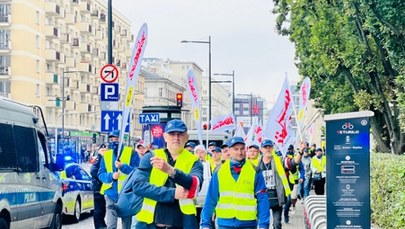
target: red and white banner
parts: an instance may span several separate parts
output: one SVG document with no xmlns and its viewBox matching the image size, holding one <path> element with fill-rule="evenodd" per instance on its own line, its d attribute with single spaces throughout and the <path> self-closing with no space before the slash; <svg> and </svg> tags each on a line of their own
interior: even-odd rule
<svg viewBox="0 0 405 229">
<path fill-rule="evenodd" d="M 123 103 L 122 120 L 120 128 L 119 126 L 120 134 L 118 152 L 118 159 L 120 154 L 125 131 L 125 128 L 128 124 L 128 118 L 130 114 L 132 107 L 133 99 L 137 81 L 141 67 L 142 62 L 144 53 L 147 43 L 147 25 L 148 24 L 144 23 L 141 28 L 135 41 L 134 47 L 133 48 L 128 71 L 128 78 L 127 76 L 125 95 Z"/>
<path fill-rule="evenodd" d="M 309 99 L 311 87 L 311 82 L 309 77 L 305 77 L 303 81 L 300 88 L 299 95 L 299 106 L 297 116 L 297 124 L 300 130 L 299 130 L 300 132 L 303 126 L 303 123 L 305 116 Z"/>
<path fill-rule="evenodd" d="M 195 77 L 193 70 L 190 69 L 187 74 L 187 90 L 190 97 L 192 101 L 192 105 L 191 103 L 194 119 L 196 123 L 197 131 L 198 135 L 199 143 L 201 146 L 203 144 L 202 137 L 202 132 L 201 115 L 200 98 L 198 90 L 198 86 Z"/>
<path fill-rule="evenodd" d="M 293 101 L 292 93 L 289 84 L 288 79 L 286 76 L 283 86 L 279 95 L 276 103 L 271 111 L 263 133 L 264 138 L 272 140 L 276 144 L 284 156 L 289 145 L 295 141 L 295 137 L 294 130 L 292 127 Z"/>
<path fill-rule="evenodd" d="M 233 114 L 228 114 L 230 115 L 226 115 L 218 117 L 213 118 L 210 123 L 211 123 L 211 130 L 213 133 L 217 133 L 222 132 L 229 130 L 230 131 L 235 129 L 236 127 L 236 121 Z"/>
</svg>

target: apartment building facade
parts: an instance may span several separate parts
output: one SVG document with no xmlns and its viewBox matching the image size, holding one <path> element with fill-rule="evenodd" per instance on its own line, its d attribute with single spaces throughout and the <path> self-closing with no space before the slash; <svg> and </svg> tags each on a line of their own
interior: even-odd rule
<svg viewBox="0 0 405 229">
<path fill-rule="evenodd" d="M 65 136 L 76 137 L 88 142 L 92 133 L 100 133 L 100 84 L 99 71 L 107 62 L 107 34 L 108 30 L 106 2 L 99 0 L 47 0 L 43 1 L 33 0 L 10 1 L 0 1 L 0 95 L 28 104 L 40 105 L 44 111 L 48 126 L 52 130 L 60 131 L 62 127 L 62 119 L 64 119 Z M 124 86 L 134 38 L 131 34 L 130 23 L 124 16 L 113 10 L 113 62 L 120 70 L 120 95 L 124 94 Z M 137 84 L 136 99 L 133 116 L 137 118 L 143 104 L 144 77 L 142 75 Z M 141 134 L 141 126 L 133 121 L 132 131 L 137 135 Z M 57 107 L 56 99 L 61 101 Z"/>
</svg>

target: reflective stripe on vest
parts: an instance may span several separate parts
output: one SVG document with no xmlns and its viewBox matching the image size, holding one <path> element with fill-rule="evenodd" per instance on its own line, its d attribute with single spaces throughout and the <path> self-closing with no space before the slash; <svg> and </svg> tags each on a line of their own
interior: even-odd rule
<svg viewBox="0 0 405 229">
<path fill-rule="evenodd" d="M 314 168 L 320 172 L 324 172 L 324 171 L 326 167 L 326 157 L 324 156 L 321 157 L 321 159 L 318 159 L 315 155 L 312 159 L 312 163 Z"/>
<path fill-rule="evenodd" d="M 113 150 L 109 150 L 105 151 L 103 157 L 106 170 L 109 173 L 113 173 Z M 131 147 L 125 146 L 120 156 L 120 160 L 122 164 L 126 164 L 129 165 L 132 154 L 132 150 L 133 151 Z M 127 176 L 126 174 L 122 173 L 121 173 L 119 177 L 117 186 L 118 192 L 120 192 L 122 185 L 123 182 Z M 101 188 L 100 190 L 100 194 L 104 194 L 106 190 L 112 187 L 112 182 L 110 183 L 103 183 Z"/>
<path fill-rule="evenodd" d="M 291 190 L 289 186 L 288 182 L 283 165 L 282 164 L 281 158 L 275 153 L 275 150 L 273 150 L 272 153 L 275 164 L 276 169 L 279 176 L 280 177 L 284 188 L 285 194 L 286 197 L 291 194 Z"/>
<path fill-rule="evenodd" d="M 220 195 L 216 208 L 217 218 L 229 219 L 236 218 L 239 220 L 257 220 L 257 201 L 254 197 L 255 190 L 254 184 L 256 173 L 256 171 L 250 161 L 246 160 L 244 165 L 243 165 L 237 181 L 233 178 L 230 167 L 230 160 L 226 160 L 219 169 L 218 174 L 219 191 Z"/>
<path fill-rule="evenodd" d="M 194 164 L 199 158 L 184 148 L 181 154 L 177 158 L 174 167 L 179 170 L 186 174 L 190 173 Z M 155 209 L 157 202 L 154 200 L 148 198 L 144 198 L 142 207 L 141 211 L 137 215 L 137 220 L 149 224 L 153 222 Z M 149 183 L 155 185 L 159 187 L 163 186 L 166 182 L 168 178 L 168 174 L 156 168 L 152 168 L 150 176 Z M 196 209 L 193 199 L 179 199 L 179 205 L 181 210 L 183 214 L 190 215 L 196 215 Z M 156 157 L 162 158 L 167 163 L 167 158 L 164 149 L 158 149 L 154 151 Z"/>
</svg>

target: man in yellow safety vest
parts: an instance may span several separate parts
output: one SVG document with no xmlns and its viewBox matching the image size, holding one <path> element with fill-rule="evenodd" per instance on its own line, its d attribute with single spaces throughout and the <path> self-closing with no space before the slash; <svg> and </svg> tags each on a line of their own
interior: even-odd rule
<svg viewBox="0 0 405 229">
<path fill-rule="evenodd" d="M 230 155 L 230 159 L 225 161 L 218 170 L 215 171 L 211 179 L 205 203 L 202 210 L 201 221 L 201 228 L 206 229 L 212 229 L 212 216 L 215 210 L 217 219 L 217 223 L 219 227 L 229 228 L 260 229 L 268 228 L 270 218 L 268 197 L 265 184 L 262 173 L 257 172 L 255 168 L 250 161 L 246 159 L 246 152 L 245 143 L 242 137 L 235 137 L 229 140 L 228 144 Z"/>
<path fill-rule="evenodd" d="M 103 157 L 101 157 L 100 166 L 98 173 L 99 180 L 103 183 L 100 190 L 100 194 L 104 195 L 106 202 L 106 219 L 107 229 L 117 229 L 117 219 L 118 219 L 115 208 L 115 204 L 118 199 L 118 193 L 120 192 L 122 184 L 128 174 L 138 166 L 139 162 L 139 156 L 135 150 L 132 147 L 124 146 L 120 154 L 118 154 L 119 134 L 119 130 L 114 130 L 109 135 L 109 150 L 105 151 Z M 131 217 L 122 218 L 122 228 L 126 229 L 131 227 Z"/>
<path fill-rule="evenodd" d="M 178 119 L 174 119 L 167 122 L 163 136 L 167 146 L 165 149 L 157 149 L 150 153 L 146 153 L 141 159 L 140 164 L 134 175 L 135 179 L 133 183 L 133 187 L 136 195 L 143 197 L 143 202 L 141 210 L 136 216 L 138 221 L 136 225 L 136 229 L 159 229 L 163 228 L 180 229 L 198 229 L 198 223 L 196 217 L 196 208 L 194 200 L 203 180 L 203 166 L 198 157 L 194 155 L 188 150 L 184 148 L 189 136 L 187 132 L 187 128 L 184 122 Z"/>
</svg>

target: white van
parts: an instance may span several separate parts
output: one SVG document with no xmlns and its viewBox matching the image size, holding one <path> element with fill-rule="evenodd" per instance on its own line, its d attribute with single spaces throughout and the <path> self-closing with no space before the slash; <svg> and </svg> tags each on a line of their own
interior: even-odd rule
<svg viewBox="0 0 405 229">
<path fill-rule="evenodd" d="M 47 147 L 47 142 L 45 132 L 40 125 L 41 121 L 45 123 L 41 115 L 42 121 L 33 113 L 33 108 L 5 98 L 0 97 L 0 229 L 29 228 L 33 229 L 42 228 L 60 229 L 62 226 L 61 214 L 62 210 L 62 184 L 55 172 L 59 169 L 51 156 Z"/>
</svg>

